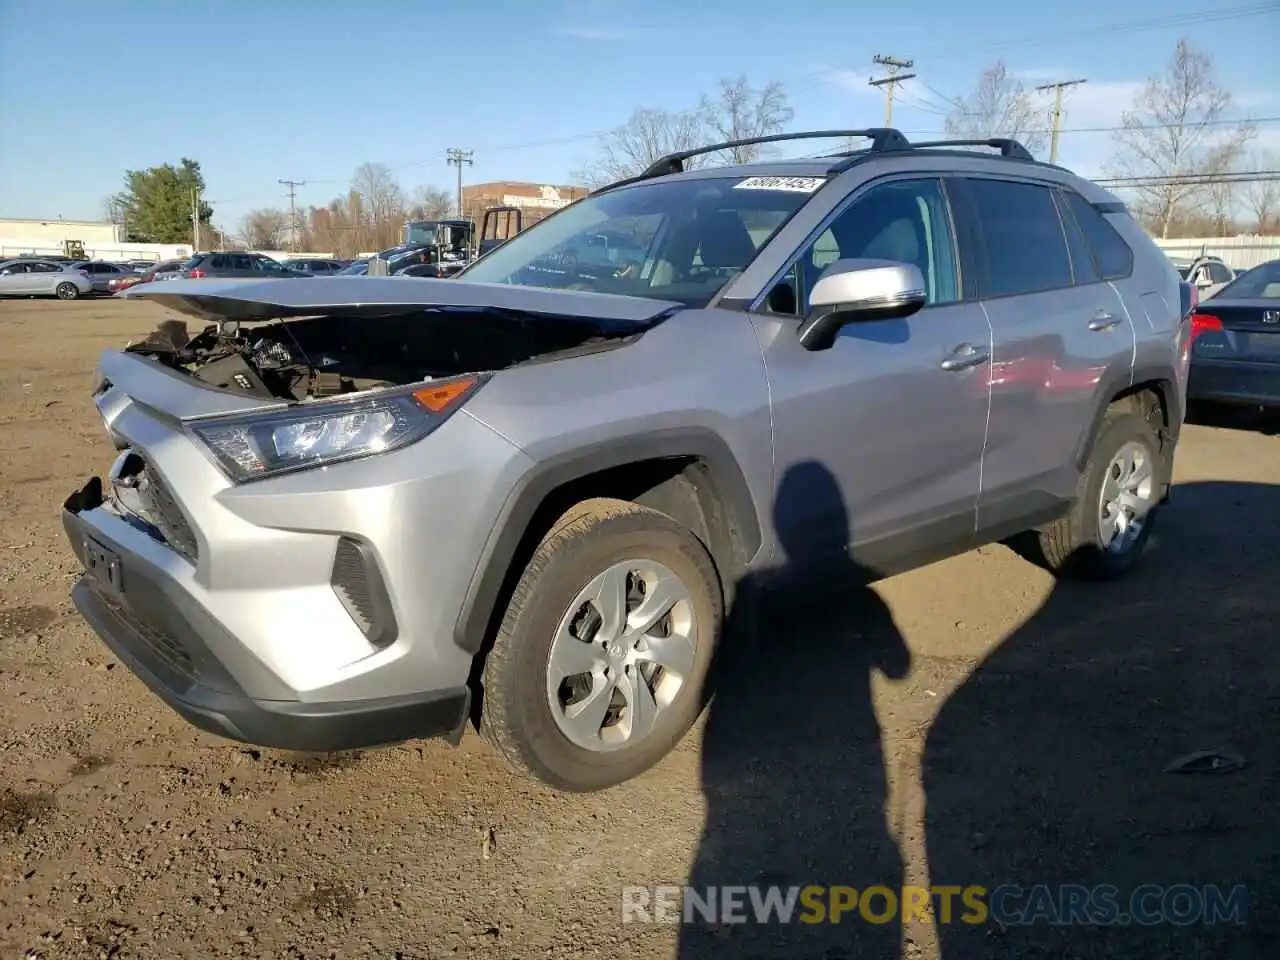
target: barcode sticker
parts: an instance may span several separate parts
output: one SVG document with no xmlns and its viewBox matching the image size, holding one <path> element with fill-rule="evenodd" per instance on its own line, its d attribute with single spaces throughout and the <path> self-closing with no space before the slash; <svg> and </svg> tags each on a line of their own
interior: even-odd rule
<svg viewBox="0 0 1280 960">
<path fill-rule="evenodd" d="M 735 189 L 764 190 L 805 193 L 811 193 L 815 191 L 825 182 L 825 178 L 821 177 L 756 176 L 748 178 L 735 185 Z"/>
</svg>

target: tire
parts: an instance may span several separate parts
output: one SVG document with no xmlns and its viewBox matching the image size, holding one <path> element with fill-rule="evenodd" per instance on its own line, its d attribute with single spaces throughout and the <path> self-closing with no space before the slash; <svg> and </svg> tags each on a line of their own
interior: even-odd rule
<svg viewBox="0 0 1280 960">
<path fill-rule="evenodd" d="M 1046 565 L 1055 574 L 1073 579 L 1101 581 L 1118 579 L 1130 571 L 1143 554 L 1159 509 L 1160 486 L 1165 470 L 1159 440 L 1148 422 L 1136 414 L 1120 408 L 1112 408 L 1106 415 L 1080 479 L 1074 504 L 1069 514 L 1038 531 L 1038 546 Z M 1121 540 L 1122 549 L 1108 549 L 1104 546 L 1101 528 L 1103 486 L 1116 458 L 1122 451 L 1139 449 L 1150 469 L 1150 493 L 1143 499 L 1148 508 L 1137 533 Z"/>
<path fill-rule="evenodd" d="M 64 282 L 57 285 L 55 289 L 55 294 L 59 300 L 74 300 L 79 298 L 81 294 L 78 288 L 75 284 L 68 282 Z"/>
<path fill-rule="evenodd" d="M 699 538 L 666 514 L 625 501 L 593 498 L 565 512 L 539 544 L 515 588 L 484 667 L 480 731 L 516 769 L 568 793 L 601 790 L 636 777 L 664 758 L 685 734 L 706 705 L 704 686 L 723 618 L 723 591 L 714 563 Z M 604 617 L 590 630 L 596 606 L 579 607 L 579 594 L 611 571 L 639 569 L 647 577 L 665 568 L 685 592 L 669 618 L 658 620 L 659 634 L 670 624 L 670 637 L 655 642 L 679 644 L 679 632 L 690 629 L 694 642 L 683 668 L 652 675 L 652 687 L 645 678 L 662 646 L 627 655 L 641 658 L 622 667 L 610 657 L 608 637 L 597 645 L 595 637 L 609 633 Z M 558 702 L 570 688 L 556 683 L 552 655 L 558 643 L 610 667 L 613 677 L 624 680 L 615 694 L 608 678 L 579 676 L 576 705 L 587 705 L 586 688 L 600 693 L 595 705 L 622 697 L 623 685 L 638 679 L 657 701 L 666 699 L 646 734 L 627 744 L 623 733 L 634 728 L 638 714 L 625 705 L 616 723 L 586 722 L 573 731 L 591 742 L 587 747 L 566 732 L 568 712 Z M 559 633 L 561 625 L 583 610 L 575 629 L 592 637 L 588 643 Z M 628 574 L 621 582 L 635 583 Z"/>
</svg>

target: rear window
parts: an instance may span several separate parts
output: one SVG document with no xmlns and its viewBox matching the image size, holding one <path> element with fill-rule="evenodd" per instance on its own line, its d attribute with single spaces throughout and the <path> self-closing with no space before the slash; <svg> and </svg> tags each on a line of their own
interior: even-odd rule
<svg viewBox="0 0 1280 960">
<path fill-rule="evenodd" d="M 207 255 L 196 255 L 181 263 L 180 268 L 189 270 L 196 268 L 207 259 Z"/>
<path fill-rule="evenodd" d="M 1280 300 L 1280 260 L 1274 260 L 1253 268 L 1238 276 L 1224 287 L 1215 295 L 1215 299 L 1222 300 L 1234 298 Z"/>
<path fill-rule="evenodd" d="M 1081 195 L 1068 191 L 1067 196 L 1070 208 L 1094 253 L 1095 259 L 1102 277 L 1107 280 L 1123 279 L 1131 274 L 1133 263 L 1132 251 L 1103 214 Z"/>
</svg>

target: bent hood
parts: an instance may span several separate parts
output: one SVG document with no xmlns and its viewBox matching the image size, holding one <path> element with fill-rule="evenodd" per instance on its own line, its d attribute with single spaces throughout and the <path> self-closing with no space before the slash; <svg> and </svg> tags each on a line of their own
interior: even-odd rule
<svg viewBox="0 0 1280 960">
<path fill-rule="evenodd" d="M 446 309 L 452 312 L 494 310 L 588 321 L 610 335 L 642 330 L 685 305 L 673 301 L 587 292 L 431 278 L 343 276 L 298 279 L 233 280 L 229 279 L 174 279 L 132 287 L 118 294 L 122 298 L 148 300 L 175 311 L 209 321 L 228 320 L 247 322 L 329 314 L 349 315 L 354 319 L 394 313 Z"/>
</svg>

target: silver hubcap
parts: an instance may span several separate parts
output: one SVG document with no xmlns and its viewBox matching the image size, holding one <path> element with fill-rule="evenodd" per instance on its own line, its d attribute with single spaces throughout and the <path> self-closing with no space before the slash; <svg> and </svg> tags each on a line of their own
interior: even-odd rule
<svg viewBox="0 0 1280 960">
<path fill-rule="evenodd" d="M 696 618 L 689 590 L 672 570 L 652 560 L 633 560 L 615 564 L 591 580 L 573 601 L 558 627 L 551 648 L 547 671 L 547 696 L 557 727 L 573 744 L 594 751 L 610 751 L 634 745 L 650 733 L 659 716 L 675 702 L 692 674 L 698 640 Z"/>
<path fill-rule="evenodd" d="M 1100 501 L 1099 534 L 1102 547 L 1113 554 L 1121 554 L 1131 548 L 1141 534 L 1148 513 L 1153 505 L 1154 474 L 1151 454 L 1144 444 L 1132 441 L 1123 446 L 1110 464 L 1103 482 Z"/>
</svg>

